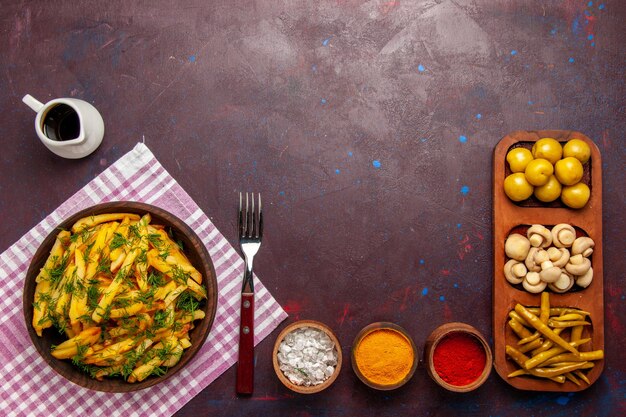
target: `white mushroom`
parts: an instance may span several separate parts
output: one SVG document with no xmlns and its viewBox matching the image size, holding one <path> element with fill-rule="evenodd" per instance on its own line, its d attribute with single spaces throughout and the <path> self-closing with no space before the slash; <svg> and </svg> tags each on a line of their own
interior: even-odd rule
<svg viewBox="0 0 626 417">
<path fill-rule="evenodd" d="M 553 283 L 549 284 L 549 288 L 553 291 L 558 293 L 562 293 L 566 292 L 571 289 L 574 283 L 573 277 L 569 274 L 565 272 L 562 272 L 557 280 Z"/>
<path fill-rule="evenodd" d="M 531 246 L 535 247 L 539 247 L 546 248 L 550 246 L 552 242 L 552 235 L 549 229 L 542 225 L 536 224 L 530 227 L 527 231 L 527 238 L 529 239 Z"/>
<path fill-rule="evenodd" d="M 527 281 L 529 285 L 533 286 L 537 285 L 541 282 L 541 278 L 539 273 L 537 272 L 528 272 L 525 278 L 525 281 Z"/>
<path fill-rule="evenodd" d="M 535 253 L 534 260 L 536 264 L 541 264 L 544 262 L 549 261 L 549 256 L 546 250 L 540 249 Z"/>
<path fill-rule="evenodd" d="M 576 278 L 576 284 L 581 287 L 586 288 L 590 285 L 593 279 L 593 268 L 590 267 L 588 271 L 583 275 Z"/>
<path fill-rule="evenodd" d="M 565 265 L 565 269 L 571 274 L 575 276 L 581 276 L 586 274 L 591 267 L 591 263 L 589 259 L 584 257 L 580 254 L 570 257 L 568 264 Z"/>
<path fill-rule="evenodd" d="M 554 266 L 561 268 L 565 266 L 569 260 L 570 256 L 569 250 L 565 248 L 550 247 L 547 251 L 549 256 L 550 261 L 552 262 Z"/>
<path fill-rule="evenodd" d="M 561 269 L 557 267 L 551 267 L 549 268 L 544 269 L 539 273 L 542 281 L 549 283 L 555 283 L 560 277 L 562 273 L 561 274 Z"/>
<path fill-rule="evenodd" d="M 555 246 L 560 248 L 567 247 L 567 248 L 571 246 L 576 238 L 576 232 L 574 228 L 570 225 L 565 223 L 561 223 L 553 227 L 551 232 L 553 240 L 552 242 Z"/>
<path fill-rule="evenodd" d="M 540 266 L 536 263 L 535 258 L 536 253 L 541 249 L 535 247 L 531 247 L 525 260 L 525 265 L 528 271 L 537 272 L 541 270 Z"/>
<path fill-rule="evenodd" d="M 526 289 L 528 292 L 533 293 L 539 293 L 546 289 L 547 283 L 540 280 L 539 279 L 539 283 L 535 285 L 531 285 L 528 281 L 527 279 L 524 279 L 522 284 L 525 290 Z"/>
<path fill-rule="evenodd" d="M 541 266 L 542 271 L 553 267 L 553 263 L 549 260 L 545 260 L 547 261 L 542 262 L 540 266 Z"/>
<path fill-rule="evenodd" d="M 596 243 L 591 238 L 587 237 L 579 237 L 574 241 L 572 245 L 571 250 L 572 255 L 582 254 L 585 257 L 589 257 L 593 253 L 593 249 Z"/>
<path fill-rule="evenodd" d="M 515 285 L 522 283 L 524 277 L 527 271 L 525 265 L 516 260 L 512 259 L 505 264 L 504 269 L 504 274 L 507 281 L 512 284 Z"/>
<path fill-rule="evenodd" d="M 505 243 L 505 252 L 507 257 L 520 261 L 524 261 L 526 258 L 530 248 L 530 244 L 529 240 L 525 237 L 516 233 L 512 233 L 514 234 L 509 235 Z"/>
</svg>

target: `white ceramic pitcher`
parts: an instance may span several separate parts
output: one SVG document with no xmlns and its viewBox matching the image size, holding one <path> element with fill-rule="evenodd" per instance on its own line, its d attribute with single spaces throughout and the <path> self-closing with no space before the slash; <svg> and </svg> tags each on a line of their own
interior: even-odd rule
<svg viewBox="0 0 626 417">
<path fill-rule="evenodd" d="M 65 158 L 74 159 L 82 158 L 90 154 L 98 148 L 102 141 L 104 134 L 104 123 L 100 114 L 94 106 L 87 102 L 79 99 L 69 98 L 62 98 L 54 99 L 44 104 L 27 94 L 21 100 L 37 113 L 35 121 L 35 129 L 38 136 L 41 141 L 49 150 L 58 155 Z M 77 137 L 65 140 L 58 140 L 47 136 L 44 129 L 44 121 L 49 111 L 60 104 L 66 105 L 70 107 L 76 112 L 79 122 L 79 132 Z"/>
</svg>

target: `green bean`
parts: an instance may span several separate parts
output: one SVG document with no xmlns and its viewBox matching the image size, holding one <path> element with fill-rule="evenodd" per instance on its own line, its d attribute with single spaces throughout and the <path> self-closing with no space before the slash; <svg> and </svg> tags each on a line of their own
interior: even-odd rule
<svg viewBox="0 0 626 417">
<path fill-rule="evenodd" d="M 533 350 L 532 354 L 533 356 L 537 354 L 545 351 L 553 347 L 554 343 L 553 341 L 549 340 L 545 340 L 542 344 L 541 346 L 534 350 Z M 564 330 L 566 330 L 564 328 L 560 328 L 558 329 L 554 329 L 554 333 L 558 335 Z"/>
<path fill-rule="evenodd" d="M 592 313 L 574 308 L 558 307 L 550 307 L 550 316 L 558 316 L 562 314 L 574 313 L 581 314 L 585 316 L 590 316 Z M 527 307 L 528 311 L 536 315 L 540 314 L 540 307 Z"/>
<path fill-rule="evenodd" d="M 557 346 L 536 355 L 531 358 L 525 362 L 523 368 L 527 369 L 531 369 L 543 364 L 547 360 L 564 352 L 565 351 L 561 346 Z M 581 339 L 581 340 L 569 343 L 570 346 L 575 347 L 581 345 L 590 341 L 592 339 Z"/>
<path fill-rule="evenodd" d="M 523 369 L 519 369 L 506 376 L 509 378 L 524 375 L 531 375 L 528 371 Z M 548 378 L 554 381 L 554 382 L 561 383 L 561 384 L 565 382 L 565 376 L 561 375 L 557 376 Z"/>
<path fill-rule="evenodd" d="M 514 320 L 526 327 L 531 327 L 522 317 L 513 310 L 509 313 L 509 317 Z"/>
<path fill-rule="evenodd" d="M 549 326 L 555 328 L 564 328 L 578 326 L 584 326 L 592 324 L 586 321 L 553 321 L 551 318 L 548 323 Z"/>
<path fill-rule="evenodd" d="M 580 314 L 568 313 L 570 314 L 566 314 L 559 316 L 554 316 L 550 318 L 550 320 L 557 321 L 571 321 L 580 320 L 584 321 L 584 316 Z"/>
<path fill-rule="evenodd" d="M 582 338 L 582 334 L 584 327 L 582 326 L 574 326 L 573 328 L 572 326 L 570 340 L 573 341 L 578 340 Z"/>
<path fill-rule="evenodd" d="M 570 362 L 591 361 L 600 360 L 604 358 L 604 350 L 597 350 L 596 351 L 584 352 L 579 352 L 579 355 L 575 355 L 570 353 L 563 353 L 553 357 L 547 360 L 543 365 L 549 365 L 560 362 Z"/>
<path fill-rule="evenodd" d="M 576 378 L 572 372 L 569 372 L 565 374 L 565 376 L 566 378 L 571 381 L 578 386 L 582 386 L 581 385 L 577 378 Z"/>
<path fill-rule="evenodd" d="M 518 343 L 518 345 L 524 345 L 530 342 L 532 342 L 538 339 L 541 335 L 542 334 L 537 331 L 536 332 L 529 336 L 519 340 Z"/>
<path fill-rule="evenodd" d="M 547 292 L 542 292 L 541 296 L 541 300 L 540 309 L 539 319 L 542 323 L 547 324 L 550 318 L 550 302 L 549 293 Z"/>
<path fill-rule="evenodd" d="M 590 382 L 586 375 L 581 371 L 580 370 L 576 370 L 575 372 L 574 370 L 574 374 L 583 380 L 588 384 L 590 384 Z"/>
<path fill-rule="evenodd" d="M 539 375 L 547 378 L 551 377 L 565 374 L 569 372 L 583 368 L 588 362 L 579 362 L 581 363 L 576 363 L 555 368 L 535 368 L 528 371 L 532 373 L 533 371 Z"/>
<path fill-rule="evenodd" d="M 515 332 L 520 339 L 522 339 L 531 336 L 532 334 L 527 328 L 523 326 L 520 322 L 513 318 L 511 318 L 508 322 L 509 327 Z"/>
<path fill-rule="evenodd" d="M 575 354 L 579 354 L 578 353 L 577 349 L 569 344 L 563 339 L 558 335 L 553 332 L 547 325 L 543 323 L 533 314 L 520 304 L 516 304 L 515 311 L 521 316 L 533 327 L 540 332 L 547 338 L 551 340 L 558 345 L 571 352 Z"/>
</svg>

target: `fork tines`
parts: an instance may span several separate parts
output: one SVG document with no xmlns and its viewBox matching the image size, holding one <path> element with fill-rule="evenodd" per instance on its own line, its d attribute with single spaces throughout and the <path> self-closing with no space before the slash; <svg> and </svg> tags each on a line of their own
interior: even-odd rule
<svg viewBox="0 0 626 417">
<path fill-rule="evenodd" d="M 243 204 L 243 193 L 240 192 L 240 198 L 238 222 L 239 238 L 259 239 L 262 238 L 263 230 L 263 222 L 261 196 L 260 193 L 257 193 L 258 199 L 258 203 L 255 210 L 255 193 L 245 193 L 245 207 Z"/>
</svg>

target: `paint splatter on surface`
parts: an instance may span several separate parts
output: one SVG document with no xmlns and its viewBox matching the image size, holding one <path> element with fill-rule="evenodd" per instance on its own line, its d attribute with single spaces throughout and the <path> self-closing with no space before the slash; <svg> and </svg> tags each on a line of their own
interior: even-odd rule
<svg viewBox="0 0 626 417">
<path fill-rule="evenodd" d="M 419 72 L 423 72 L 425 71 L 425 67 L 421 64 L 419 65 L 418 66 L 418 70 Z"/>
<path fill-rule="evenodd" d="M 423 288 L 422 293 L 423 296 L 426 296 L 427 295 L 429 290 L 427 289 L 429 288 Z"/>
<path fill-rule="evenodd" d="M 511 50 L 510 54 L 514 56 L 517 55 L 518 51 L 516 50 Z"/>
<path fill-rule="evenodd" d="M 188 57 L 188 61 L 192 63 L 196 62 L 197 58 L 198 57 L 194 54 L 195 55 L 191 55 Z"/>
<path fill-rule="evenodd" d="M 322 43 L 323 46 L 328 46 L 331 39 L 332 39 L 332 35 L 331 37 L 329 37 L 323 40 Z"/>
<path fill-rule="evenodd" d="M 468 195 L 470 191 L 470 187 L 466 185 L 463 185 L 460 191 L 463 196 L 467 196 Z"/>
<path fill-rule="evenodd" d="M 381 166 L 382 166 L 380 161 L 378 160 L 374 160 L 372 163 L 373 167 L 377 169 L 381 168 Z"/>
<path fill-rule="evenodd" d="M 327 100 L 324 98 L 323 97 L 320 101 L 321 104 L 323 105 L 327 103 Z"/>
<path fill-rule="evenodd" d="M 570 57 L 568 61 L 571 63 L 574 63 L 575 61 L 576 60 L 572 57 Z"/>
<path fill-rule="evenodd" d="M 341 172 L 339 168 L 337 168 L 336 170 L 335 168 L 335 173 L 338 174 L 342 173 Z"/>
<path fill-rule="evenodd" d="M 463 135 L 460 135 L 458 140 L 459 140 L 460 143 L 466 143 L 467 141 L 467 137 Z"/>
<path fill-rule="evenodd" d="M 482 120 L 482 115 L 483 114 L 480 113 L 476 114 L 476 119 L 480 120 L 481 118 Z"/>
</svg>

